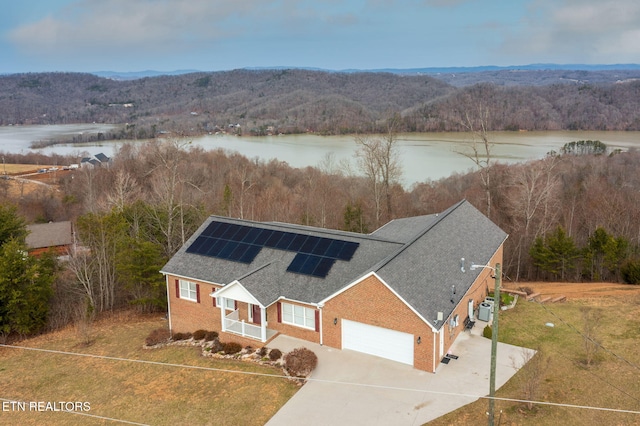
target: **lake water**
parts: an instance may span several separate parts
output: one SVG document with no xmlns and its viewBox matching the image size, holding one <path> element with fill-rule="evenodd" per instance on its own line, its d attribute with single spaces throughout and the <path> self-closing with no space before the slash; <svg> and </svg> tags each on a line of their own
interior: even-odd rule
<svg viewBox="0 0 640 426">
<path fill-rule="evenodd" d="M 294 167 L 317 166 L 327 153 L 333 153 L 336 162 L 344 160 L 355 164 L 354 157 L 357 147 L 352 136 L 321 136 L 306 134 L 260 137 L 240 137 L 228 135 L 208 135 L 191 138 L 192 144 L 208 149 L 221 148 L 230 151 L 235 151 L 250 158 L 259 158 L 263 160 L 277 159 L 286 162 Z M 403 182 L 407 187 L 414 183 L 443 178 L 455 173 L 464 173 L 474 168 L 474 163 L 460 152 L 471 153 L 468 145 L 472 140 L 472 135 L 463 133 L 415 133 L 398 135 L 399 154 L 403 169 Z M 492 155 L 495 160 L 506 163 L 521 162 L 544 157 L 551 150 L 559 151 L 562 146 L 568 142 L 582 140 L 601 140 L 611 149 L 640 148 L 640 132 L 608 132 L 555 131 L 551 132 L 491 132 Z M 100 124 L 29 126 L 10 126 L 0 127 L 0 151 L 22 153 L 33 151 L 30 147 L 31 142 L 83 133 L 95 133 L 108 131 L 115 126 Z M 102 141 L 97 143 L 78 145 L 58 145 L 37 150 L 43 153 L 73 154 L 78 156 L 93 155 L 102 152 L 111 157 L 121 145 L 123 141 Z"/>
</svg>

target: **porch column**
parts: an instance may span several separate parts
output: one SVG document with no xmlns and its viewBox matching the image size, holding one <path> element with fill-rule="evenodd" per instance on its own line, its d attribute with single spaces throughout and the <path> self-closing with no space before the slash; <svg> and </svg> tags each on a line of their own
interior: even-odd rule
<svg viewBox="0 0 640 426">
<path fill-rule="evenodd" d="M 266 327 L 266 308 L 265 308 L 261 306 L 260 308 L 261 324 L 261 338 L 262 342 L 266 342 L 267 338 Z"/>
<path fill-rule="evenodd" d="M 225 324 L 225 317 L 226 311 L 225 307 L 226 305 L 226 298 L 220 296 L 219 300 L 220 300 L 221 320 L 221 331 L 224 332 L 226 331 Z"/>
</svg>

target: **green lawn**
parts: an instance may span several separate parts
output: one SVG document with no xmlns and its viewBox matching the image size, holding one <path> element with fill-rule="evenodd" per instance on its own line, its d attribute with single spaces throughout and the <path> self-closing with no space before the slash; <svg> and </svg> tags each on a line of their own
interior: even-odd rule
<svg viewBox="0 0 640 426">
<path fill-rule="evenodd" d="M 81 401 L 90 403 L 88 414 L 153 425 L 206 425 L 263 425 L 299 388 L 285 378 L 182 368 L 171 366 L 138 363 L 5 348 L 0 348 L 0 398 L 8 400 L 56 402 Z M 46 349 L 203 367 L 280 376 L 281 370 L 239 361 L 227 361 L 201 357 L 199 348 L 175 346 L 148 350 L 142 349 L 143 340 L 151 330 L 167 325 L 158 315 L 143 317 L 130 315 L 103 321 L 95 326 L 93 345 L 83 346 L 77 334 L 71 329 L 28 340 L 19 345 Z M 94 425 L 115 423 L 109 421 L 61 412 L 26 412 L 5 410 L 0 412 L 0 424 Z"/>
<path fill-rule="evenodd" d="M 502 312 L 500 319 L 499 341 L 535 349 L 540 348 L 550 361 L 541 369 L 541 383 L 538 394 L 532 399 L 557 403 L 640 411 L 640 294 L 635 290 L 625 297 L 603 297 L 591 299 L 574 300 L 563 303 L 541 304 L 520 300 L 514 309 Z M 507 425 L 621 425 L 640 424 L 640 414 L 619 413 L 596 410 L 538 405 L 529 410 L 523 403 L 496 401 L 496 424 Z M 588 368 L 585 364 L 584 340 L 579 333 L 583 331 L 583 320 L 582 311 L 585 307 L 593 309 L 602 315 L 597 335 L 603 346 L 612 352 L 601 350 L 597 353 L 595 363 Z M 453 425 L 486 424 L 488 403 L 484 398 L 428 424 L 433 425 Z M 525 367 L 497 392 L 497 397 L 517 399 L 524 399 L 523 388 L 527 374 L 531 372 L 531 363 Z M 555 327 L 547 327 L 546 323 L 553 323 Z"/>
</svg>

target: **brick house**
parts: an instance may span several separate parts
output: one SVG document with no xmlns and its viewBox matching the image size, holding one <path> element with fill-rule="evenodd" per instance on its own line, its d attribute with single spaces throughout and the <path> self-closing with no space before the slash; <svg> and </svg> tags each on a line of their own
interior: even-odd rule
<svg viewBox="0 0 640 426">
<path fill-rule="evenodd" d="M 67 255 L 73 251 L 73 235 L 71 222 L 66 221 L 60 222 L 52 222 L 40 224 L 34 224 L 26 226 L 28 233 L 25 241 L 30 255 L 39 256 L 48 251 L 52 250 L 56 255 L 61 256 Z"/>
<path fill-rule="evenodd" d="M 259 222 L 211 216 L 161 270 L 167 281 L 170 329 L 174 332 L 185 332 L 203 329 L 219 331 L 221 340 L 256 346 L 265 345 L 279 333 L 340 349 L 350 349 L 398 361 L 433 373 L 455 339 L 463 330 L 467 318 L 473 320 L 475 310 L 493 286 L 490 269 L 469 270 L 470 263 L 494 265 L 502 262 L 502 248 L 507 235 L 468 202 L 463 200 L 442 213 L 394 220 L 369 235 L 273 222 Z"/>
</svg>

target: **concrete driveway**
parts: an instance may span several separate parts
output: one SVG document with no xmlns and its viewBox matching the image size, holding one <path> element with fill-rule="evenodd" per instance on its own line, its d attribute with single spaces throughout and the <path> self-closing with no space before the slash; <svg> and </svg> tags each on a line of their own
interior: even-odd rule
<svg viewBox="0 0 640 426">
<path fill-rule="evenodd" d="M 282 426 L 302 423 L 310 425 L 421 425 L 489 394 L 489 384 L 491 341 L 481 336 L 484 323 L 478 321 L 471 333 L 465 332 L 458 337 L 450 352 L 460 357 L 456 360 L 452 360 L 447 364 L 441 364 L 435 374 L 416 370 L 410 366 L 353 351 L 333 349 L 286 336 L 279 336 L 270 343 L 268 347 L 277 348 L 284 353 L 298 347 L 306 347 L 314 351 L 318 357 L 318 365 L 311 378 L 276 414 L 266 425 L 273 426 Z M 513 365 L 514 358 L 518 364 L 522 364 L 522 353 L 529 350 L 510 345 L 499 343 L 497 362 L 496 388 L 500 387 L 510 379 L 517 370 Z"/>
</svg>

